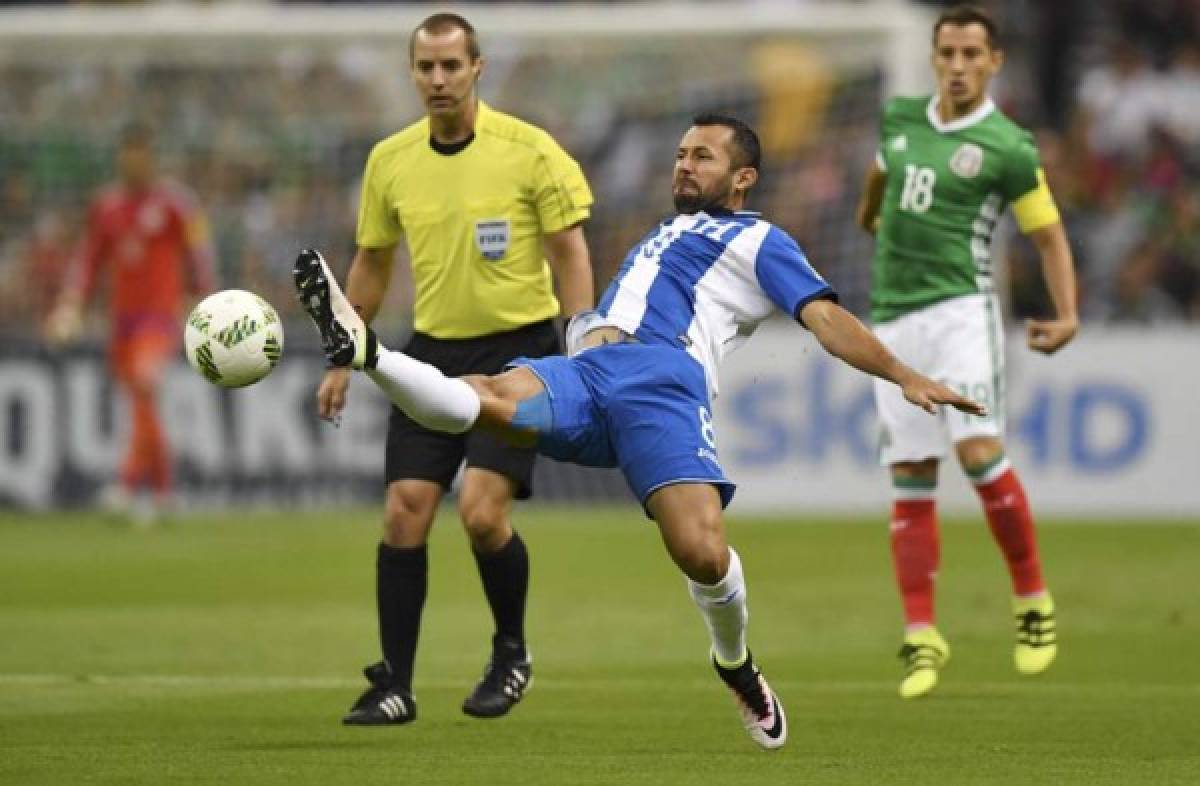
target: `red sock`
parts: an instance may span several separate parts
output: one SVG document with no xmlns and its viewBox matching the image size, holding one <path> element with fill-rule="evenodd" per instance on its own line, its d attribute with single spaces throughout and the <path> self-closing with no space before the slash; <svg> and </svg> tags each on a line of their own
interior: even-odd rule
<svg viewBox="0 0 1200 786">
<path fill-rule="evenodd" d="M 1011 467 L 989 483 L 976 486 L 993 536 L 1004 556 L 1012 579 L 1014 592 L 1019 595 L 1029 595 L 1044 591 L 1045 587 L 1042 576 L 1032 514 L 1023 487 Z"/>
<path fill-rule="evenodd" d="M 146 488 L 161 494 L 170 488 L 170 454 L 164 430 L 159 419 L 155 400 L 152 393 L 135 388 L 130 391 L 131 413 L 131 431 L 121 478 L 129 489 Z"/>
<path fill-rule="evenodd" d="M 932 625 L 934 621 L 934 583 L 940 557 L 940 548 L 935 503 L 932 498 L 920 499 L 901 499 L 893 501 L 893 512 L 890 528 L 892 553 L 896 577 L 902 600 L 907 626 Z"/>
</svg>

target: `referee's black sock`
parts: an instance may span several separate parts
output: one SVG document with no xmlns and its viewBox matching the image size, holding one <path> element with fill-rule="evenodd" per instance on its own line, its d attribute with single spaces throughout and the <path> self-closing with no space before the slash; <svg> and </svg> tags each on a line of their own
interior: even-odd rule
<svg viewBox="0 0 1200 786">
<path fill-rule="evenodd" d="M 394 686 L 398 691 L 411 693 L 414 660 L 422 613 L 427 591 L 428 566 L 427 547 L 423 545 L 412 548 L 395 548 L 380 542 L 377 555 L 377 610 L 383 655 L 390 667 L 394 681 Z"/>
<path fill-rule="evenodd" d="M 529 567 L 527 550 L 520 536 L 514 531 L 509 541 L 499 550 L 489 554 L 474 552 L 484 590 L 494 617 L 496 628 L 494 650 L 499 651 L 503 641 L 506 651 L 522 659 L 527 656 L 524 644 L 524 619 L 529 577 Z"/>
</svg>

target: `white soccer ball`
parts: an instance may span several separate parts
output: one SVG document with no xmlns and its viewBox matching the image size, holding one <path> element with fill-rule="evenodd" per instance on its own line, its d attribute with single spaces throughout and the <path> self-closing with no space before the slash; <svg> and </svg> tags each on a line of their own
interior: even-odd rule
<svg viewBox="0 0 1200 786">
<path fill-rule="evenodd" d="M 257 382 L 269 374 L 281 358 L 284 342 L 283 328 L 275 309 L 261 297 L 248 291 L 232 289 L 215 293 L 202 300 L 189 315 L 185 328 L 185 352 L 190 365 L 208 381 L 220 386 L 230 388 L 242 387 Z"/>
</svg>

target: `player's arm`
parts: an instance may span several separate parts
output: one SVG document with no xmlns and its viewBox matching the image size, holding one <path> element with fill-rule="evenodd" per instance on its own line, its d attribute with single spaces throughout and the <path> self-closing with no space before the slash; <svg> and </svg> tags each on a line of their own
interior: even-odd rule
<svg viewBox="0 0 1200 786">
<path fill-rule="evenodd" d="M 593 198 L 589 185 L 579 164 L 567 154 L 548 133 L 538 132 L 536 145 L 539 155 L 528 172 L 533 202 L 541 230 L 543 250 L 554 276 L 563 316 L 569 318 L 594 307 L 593 271 L 582 225 L 589 216 Z"/>
<path fill-rule="evenodd" d="M 887 174 L 876 161 L 871 164 L 866 175 L 856 213 L 857 223 L 867 232 L 874 235 L 878 227 L 879 217 L 886 186 Z"/>
<path fill-rule="evenodd" d="M 985 415 L 985 407 L 912 370 L 902 363 L 855 317 L 835 302 L 833 290 L 810 265 L 793 238 L 772 227 L 761 245 L 755 263 L 755 273 L 760 287 L 776 306 L 790 314 L 811 331 L 827 351 L 857 369 L 898 384 L 907 400 L 932 413 L 938 404 L 948 404 L 969 414 Z"/>
<path fill-rule="evenodd" d="M 393 268 L 396 244 L 377 248 L 358 247 L 347 274 L 345 292 L 347 298 L 367 323 L 373 321 L 380 308 L 389 286 Z"/>
<path fill-rule="evenodd" d="M 347 298 L 366 322 L 370 323 L 377 314 L 390 283 L 396 248 L 403 234 L 401 220 L 395 208 L 395 200 L 391 193 L 398 172 L 396 159 L 388 154 L 387 142 L 383 142 L 376 145 L 369 154 L 362 180 L 355 237 L 357 249 L 346 277 L 344 291 Z"/>
<path fill-rule="evenodd" d="M 593 276 L 589 253 L 582 225 L 577 224 L 558 232 L 548 233 L 543 238 L 543 248 L 557 285 L 563 316 L 567 318 L 592 308 L 594 304 Z"/>
<path fill-rule="evenodd" d="M 378 248 L 358 247 L 346 277 L 345 295 L 366 322 L 370 323 L 377 314 L 389 286 L 393 267 L 396 244 Z M 336 421 L 344 407 L 351 374 L 347 368 L 329 368 L 317 390 L 318 416 L 325 420 Z"/>
<path fill-rule="evenodd" d="M 948 404 L 963 412 L 981 416 L 987 414 L 984 406 L 960 395 L 948 387 L 918 373 L 901 362 L 853 315 L 831 300 L 817 298 L 800 307 L 797 317 L 816 337 L 825 350 L 857 369 L 900 385 L 906 400 L 930 413 L 936 413 L 938 404 Z"/>
<path fill-rule="evenodd" d="M 1039 253 L 1044 279 L 1055 309 L 1055 318 L 1046 320 L 1030 320 L 1027 325 L 1027 343 L 1031 349 L 1048 354 L 1057 351 L 1074 337 L 1079 327 L 1076 300 L 1076 284 L 1072 254 L 1060 215 L 1041 168 L 1034 169 L 1033 187 L 1013 202 L 1012 209 L 1020 230 L 1029 236 Z"/>
<path fill-rule="evenodd" d="M 1078 332 L 1079 324 L 1076 301 L 1076 283 L 1072 253 L 1062 222 L 1055 223 L 1033 231 L 1029 235 L 1040 256 L 1044 280 L 1055 310 L 1055 318 L 1048 320 L 1032 319 L 1027 324 L 1027 342 L 1031 349 L 1048 354 L 1055 352 L 1070 341 Z"/>
<path fill-rule="evenodd" d="M 191 209 L 184 215 L 184 241 L 189 268 L 191 291 L 198 296 L 213 291 L 216 287 L 216 258 L 207 219 L 198 209 Z"/>
<path fill-rule="evenodd" d="M 85 234 L 69 265 L 62 290 L 59 294 L 44 327 L 46 339 L 52 344 L 59 345 L 75 340 L 82 327 L 83 310 L 95 288 L 95 283 L 108 253 L 106 238 L 100 219 L 98 206 L 94 204 L 90 207 Z"/>
</svg>

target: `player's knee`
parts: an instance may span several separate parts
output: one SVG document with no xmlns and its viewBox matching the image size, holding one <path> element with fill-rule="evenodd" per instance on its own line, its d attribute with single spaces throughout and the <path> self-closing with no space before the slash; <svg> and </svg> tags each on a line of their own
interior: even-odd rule
<svg viewBox="0 0 1200 786">
<path fill-rule="evenodd" d="M 398 493 L 389 493 L 386 500 L 384 518 L 384 541 L 387 545 L 399 548 L 418 546 L 425 542 L 437 505 L 437 497 L 431 501 L 421 496 Z"/>
<path fill-rule="evenodd" d="M 960 463 L 964 470 L 969 473 L 975 473 L 995 463 L 1004 453 L 1003 443 L 999 439 L 992 437 L 975 437 L 958 442 L 955 447 Z"/>
<path fill-rule="evenodd" d="M 678 555 L 677 561 L 680 567 L 689 578 L 698 583 L 708 585 L 716 584 L 723 578 L 728 568 L 728 553 L 727 548 L 716 548 L 709 544 L 699 544 Z"/>
<path fill-rule="evenodd" d="M 469 532 L 488 530 L 504 524 L 507 520 L 509 506 L 507 499 L 496 499 L 487 495 L 471 495 L 465 494 L 460 498 L 459 511 L 462 522 Z"/>
<path fill-rule="evenodd" d="M 504 545 L 509 536 L 508 508 L 507 504 L 496 504 L 493 500 L 479 499 L 460 503 L 460 516 L 467 535 L 476 550 L 487 552 L 496 550 Z"/>
<path fill-rule="evenodd" d="M 937 483 L 939 463 L 937 459 L 928 459 L 922 461 L 892 463 L 890 469 L 893 480 L 902 483 L 916 481 L 933 485 Z"/>
<path fill-rule="evenodd" d="M 681 570 L 692 580 L 702 584 L 715 584 L 723 578 L 728 570 L 729 558 L 729 550 L 725 538 L 719 509 L 712 511 L 702 509 L 696 512 L 695 524 L 689 537 L 674 550 L 674 557 Z"/>
</svg>

